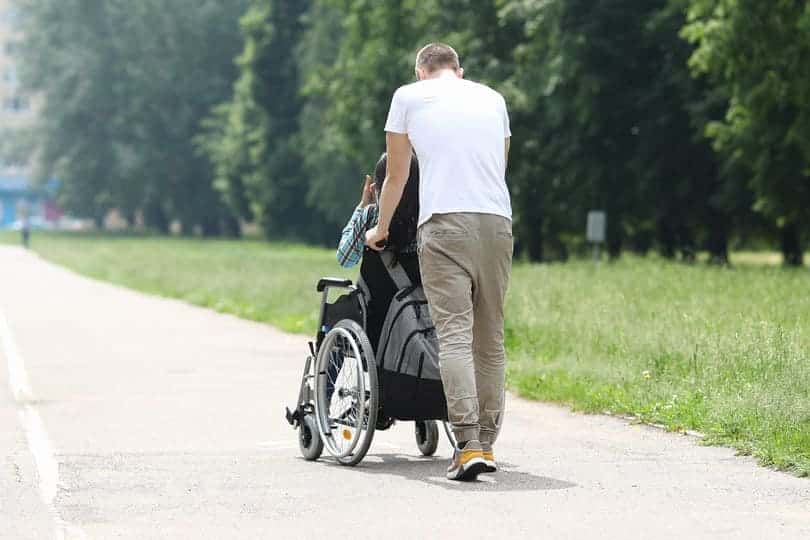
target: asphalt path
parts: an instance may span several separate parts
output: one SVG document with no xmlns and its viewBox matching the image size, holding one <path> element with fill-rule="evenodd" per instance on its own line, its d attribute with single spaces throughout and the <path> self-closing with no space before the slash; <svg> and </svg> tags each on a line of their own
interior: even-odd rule
<svg viewBox="0 0 810 540">
<path fill-rule="evenodd" d="M 369 456 L 357 468 L 342 467 L 326 458 L 310 463 L 299 457 L 295 433 L 282 418 L 283 407 L 294 402 L 306 349 L 306 337 L 287 335 L 271 327 L 84 278 L 14 247 L 0 247 L 0 539 L 208 538 L 215 539 L 425 538 L 672 539 L 810 539 L 810 481 L 763 468 L 727 449 L 700 446 L 695 438 L 661 431 L 609 417 L 580 415 L 559 407 L 509 397 L 506 422 L 495 452 L 503 470 L 476 483 L 454 483 L 443 478 L 451 450 L 444 439 L 435 458 L 419 458 L 410 422 L 376 434 Z"/>
</svg>

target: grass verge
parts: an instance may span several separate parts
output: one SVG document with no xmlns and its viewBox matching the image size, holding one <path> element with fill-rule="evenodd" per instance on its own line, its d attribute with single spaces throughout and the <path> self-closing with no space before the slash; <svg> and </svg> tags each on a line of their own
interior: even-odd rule
<svg viewBox="0 0 810 540">
<path fill-rule="evenodd" d="M 764 464 L 805 476 L 810 473 L 810 273 L 805 269 L 791 270 L 765 265 L 742 264 L 730 269 L 676 264 L 654 258 L 626 257 L 619 262 L 595 267 L 586 261 L 555 265 L 516 265 L 507 305 L 508 378 L 510 387 L 525 397 L 560 402 L 582 411 L 631 414 L 674 430 L 693 429 L 706 433 L 706 443 L 728 445 L 755 456 Z M 331 250 L 253 241 L 224 241 L 166 238 L 36 234 L 32 248 L 43 257 L 89 276 L 151 293 L 177 298 L 246 318 L 272 323 L 287 331 L 311 334 L 316 323 L 318 298 L 313 285 L 323 274 L 352 278 L 356 272 L 339 270 Z M 17 236 L 2 234 L 0 241 L 15 241 Z"/>
</svg>

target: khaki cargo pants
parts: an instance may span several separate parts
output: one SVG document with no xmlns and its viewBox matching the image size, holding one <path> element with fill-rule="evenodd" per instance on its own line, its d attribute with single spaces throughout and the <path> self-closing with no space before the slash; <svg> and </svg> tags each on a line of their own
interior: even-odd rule
<svg viewBox="0 0 810 540">
<path fill-rule="evenodd" d="M 461 441 L 479 440 L 483 443 L 494 443 L 498 432 L 503 409 L 505 366 L 504 335 L 504 299 L 511 271 L 513 245 L 511 221 L 501 216 L 475 213 L 436 214 L 418 229 L 421 278 L 439 341 L 440 369 L 448 406 L 448 414 L 456 438 Z"/>
</svg>

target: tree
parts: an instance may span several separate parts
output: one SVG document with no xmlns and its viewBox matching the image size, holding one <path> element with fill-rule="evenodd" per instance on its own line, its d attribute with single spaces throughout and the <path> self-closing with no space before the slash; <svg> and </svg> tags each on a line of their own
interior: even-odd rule
<svg viewBox="0 0 810 540">
<path fill-rule="evenodd" d="M 100 221 L 113 204 L 108 182 L 114 174 L 116 151 L 114 135 L 119 126 L 114 115 L 121 103 L 121 88 L 108 83 L 122 76 L 120 57 L 121 44 L 112 28 L 120 15 L 120 3 L 106 3 L 102 5 L 89 0 L 19 0 L 24 36 L 21 49 L 24 58 L 22 80 L 28 88 L 41 94 L 44 99 L 40 130 L 40 170 L 43 177 L 57 173 L 62 181 L 61 202 L 71 211 Z M 86 31 L 89 26 L 94 32 Z"/>
<path fill-rule="evenodd" d="M 518 47 L 515 83 L 524 93 L 521 110 L 526 127 L 531 126 L 522 136 L 520 156 L 533 174 L 523 176 L 530 184 L 520 185 L 518 205 L 529 203 L 539 206 L 536 227 L 550 238 L 564 258 L 566 251 L 564 234 L 582 230 L 587 209 L 605 209 L 609 217 L 607 246 L 611 256 L 618 256 L 627 237 L 637 225 L 640 192 L 633 165 L 641 123 L 648 112 L 639 104 L 640 87 L 649 82 L 652 75 L 643 33 L 644 25 L 662 2 L 648 2 L 641 6 L 634 2 L 569 0 L 528 4 L 514 14 L 526 20 L 526 42 Z M 542 254 L 541 246 L 530 246 L 530 254 Z"/>
<path fill-rule="evenodd" d="M 302 118 L 302 144 L 306 151 L 305 161 L 311 178 L 309 201 L 331 223 L 342 224 L 359 194 L 363 175 L 369 172 L 385 146 L 383 128 L 393 92 L 398 86 L 414 81 L 414 59 L 419 47 L 431 41 L 447 41 L 458 49 L 469 77 L 486 82 L 503 83 L 510 66 L 512 34 L 500 22 L 500 7 L 504 2 L 470 0 L 370 2 L 366 0 L 316 0 L 308 18 L 309 22 L 299 61 L 305 75 L 303 88 L 307 101 Z"/>
<path fill-rule="evenodd" d="M 122 114 L 128 127 L 125 141 L 135 158 L 128 163 L 126 178 L 140 178 L 143 189 L 140 202 L 147 207 L 146 218 L 154 218 L 157 226 L 163 228 L 165 224 L 164 215 L 179 220 L 183 231 L 190 234 L 197 226 L 206 235 L 238 232 L 232 216 L 223 203 L 220 194 L 214 190 L 212 168 L 206 156 L 198 151 L 194 141 L 212 107 L 227 97 L 236 75 L 233 59 L 241 44 L 237 20 L 247 4 L 246 0 L 206 1 L 177 0 L 168 11 L 164 3 L 156 0 L 145 0 L 129 8 L 130 16 L 122 31 L 128 39 L 128 85 L 134 92 Z"/>
<path fill-rule="evenodd" d="M 336 231 L 345 224 L 348 212 L 356 202 L 361 186 L 359 182 L 363 172 L 371 172 L 372 161 L 376 156 L 368 156 L 361 164 L 343 151 L 343 126 L 333 123 L 330 119 L 332 101 L 329 91 L 333 81 L 332 68 L 338 60 L 344 35 L 343 14 L 335 2 L 316 0 L 305 17 L 305 33 L 298 48 L 297 57 L 300 72 L 301 92 L 304 102 L 301 110 L 299 139 L 307 182 L 307 204 L 311 211 L 322 218 L 318 242 L 334 246 Z"/>
<path fill-rule="evenodd" d="M 247 0 L 205 1 L 178 0 L 169 7 L 156 0 L 145 0 L 135 3 L 113 0 L 101 3 L 91 0 L 17 0 L 22 22 L 23 83 L 32 91 L 44 97 L 44 109 L 37 139 L 42 143 L 38 156 L 43 174 L 57 173 L 61 181 L 60 200 L 71 213 L 100 220 L 110 208 L 118 208 L 132 220 L 139 211 L 156 227 L 167 232 L 170 219 L 178 219 L 187 233 L 200 226 L 204 234 L 218 233 L 230 217 L 211 185 L 210 167 L 205 156 L 197 153 L 192 141 L 213 104 L 225 99 L 235 74 L 232 59 L 240 43 L 236 21 Z"/>
<path fill-rule="evenodd" d="M 786 265 L 801 265 L 803 261 L 802 224 L 808 220 L 810 204 L 810 141 L 810 67 L 806 60 L 810 51 L 810 13 L 805 2 L 786 0 L 763 2 L 752 0 L 692 0 L 689 12 L 689 23 L 682 34 L 697 47 L 690 60 L 690 65 L 695 74 L 706 75 L 727 100 L 723 119 L 708 124 L 707 132 L 724 161 L 724 168 L 747 172 L 755 197 L 754 208 L 777 224 L 781 237 L 781 246 Z"/>
<path fill-rule="evenodd" d="M 679 251 L 685 260 L 692 260 L 699 246 L 707 247 L 717 262 L 726 262 L 733 196 L 727 195 L 716 158 L 702 128 L 716 109 L 711 95 L 707 94 L 705 81 L 692 79 L 686 64 L 692 49 L 677 35 L 684 22 L 685 2 L 676 0 L 640 3 L 627 0 L 557 1 L 533 3 L 513 2 L 502 11 L 502 18 L 523 21 L 524 32 L 515 49 L 515 71 L 508 88 L 514 89 L 516 107 L 514 169 L 518 171 L 513 191 L 518 219 L 516 225 L 531 259 L 566 257 L 570 248 L 581 244 L 586 211 L 599 208 L 608 212 L 608 251 L 615 258 L 626 244 L 644 254 L 656 242 L 663 255 L 674 257 Z"/>
<path fill-rule="evenodd" d="M 302 106 L 296 51 L 304 31 L 302 17 L 309 7 L 309 1 L 294 2 L 255 0 L 241 20 L 241 30 L 244 37 L 244 48 L 237 61 L 240 75 L 233 88 L 233 100 L 220 106 L 208 123 L 209 133 L 200 140 L 201 145 L 210 155 L 216 171 L 216 185 L 224 194 L 232 209 L 247 219 L 257 219 L 268 238 L 290 237 L 307 240 L 311 220 L 305 204 L 306 184 L 301 153 L 299 149 L 299 117 Z"/>
<path fill-rule="evenodd" d="M 633 172 L 639 183 L 641 207 L 635 212 L 650 222 L 638 224 L 642 231 L 647 226 L 654 228 L 660 253 L 672 258 L 678 250 L 685 260 L 693 260 L 698 248 L 707 248 L 713 262 L 724 264 L 728 262 L 728 237 L 737 200 L 728 189 L 727 182 L 734 181 L 721 173 L 718 160 L 704 131 L 706 123 L 720 114 L 704 78 L 692 78 L 687 65 L 692 48 L 678 36 L 685 22 L 686 0 L 672 0 L 660 4 L 645 22 L 639 49 L 651 77 L 637 91 L 638 105 L 643 113 L 638 120 L 635 155 L 632 160 Z"/>
<path fill-rule="evenodd" d="M 413 55 L 420 39 L 416 18 L 421 7 L 409 2 L 370 2 L 363 0 L 322 0 L 315 5 L 322 9 L 338 10 L 341 14 L 341 39 L 336 45 L 334 61 L 313 66 L 309 71 L 306 85 L 308 97 L 326 105 L 319 113 L 320 133 L 306 135 L 315 138 L 327 152 L 308 155 L 308 167 L 321 173 L 311 186 L 310 197 L 321 211 L 331 218 L 345 220 L 360 192 L 362 177 L 371 171 L 378 157 L 386 149 L 383 128 L 393 92 L 399 86 L 413 79 Z M 328 44 L 316 41 L 309 46 L 316 50 Z M 327 172 L 334 166 L 341 176 Z"/>
</svg>

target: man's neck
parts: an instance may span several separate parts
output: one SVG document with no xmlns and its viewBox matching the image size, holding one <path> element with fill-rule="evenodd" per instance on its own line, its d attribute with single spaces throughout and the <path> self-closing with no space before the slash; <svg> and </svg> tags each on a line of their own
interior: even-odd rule
<svg viewBox="0 0 810 540">
<path fill-rule="evenodd" d="M 451 69 L 440 69 L 430 74 L 426 79 L 434 79 L 453 78 L 458 79 L 459 77 L 455 70 Z"/>
</svg>

